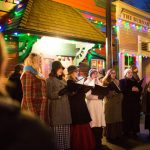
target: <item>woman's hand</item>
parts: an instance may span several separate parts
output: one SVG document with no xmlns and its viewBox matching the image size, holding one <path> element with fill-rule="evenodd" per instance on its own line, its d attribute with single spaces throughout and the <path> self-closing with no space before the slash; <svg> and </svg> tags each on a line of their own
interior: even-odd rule
<svg viewBox="0 0 150 150">
<path fill-rule="evenodd" d="M 133 88 L 132 86 L 132 91 L 135 92 L 139 92 L 139 89 L 138 88 L 134 86 Z"/>
</svg>

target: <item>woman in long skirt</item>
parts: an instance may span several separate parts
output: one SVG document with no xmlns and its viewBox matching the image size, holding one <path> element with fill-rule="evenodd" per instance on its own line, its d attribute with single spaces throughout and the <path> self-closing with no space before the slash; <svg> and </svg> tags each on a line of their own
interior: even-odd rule
<svg viewBox="0 0 150 150">
<path fill-rule="evenodd" d="M 96 148 L 99 149 L 101 148 L 102 141 L 103 127 L 107 126 L 106 125 L 105 121 L 104 108 L 103 98 L 96 95 L 93 95 L 91 91 L 89 91 L 86 95 L 87 100 L 87 104 L 92 120 L 90 123 L 90 125 L 92 129 L 95 139 L 96 143 Z M 92 85 L 94 86 L 96 84 L 100 84 L 100 82 L 98 78 L 98 73 L 95 69 L 91 69 L 89 72 L 89 77 L 85 82 L 86 85 Z"/>
<path fill-rule="evenodd" d="M 109 140 L 113 140 L 121 137 L 122 135 L 122 101 L 123 97 L 122 93 L 117 93 L 114 88 L 110 88 L 109 94 L 105 97 L 105 116 L 106 122 L 105 135 L 108 141 Z M 103 85 L 108 86 L 110 87 L 111 83 L 114 83 L 118 89 L 119 91 L 119 80 L 116 79 L 116 71 L 113 69 L 109 69 L 105 77 L 102 79 Z"/>
<path fill-rule="evenodd" d="M 47 80 L 47 92 L 49 103 L 49 114 L 50 124 L 54 132 L 56 143 L 57 150 L 69 150 L 70 148 L 70 132 L 71 116 L 70 107 L 68 97 L 65 93 L 59 92 L 62 90 L 66 87 L 67 83 L 66 82 L 63 78 L 63 71 L 64 67 L 62 65 L 59 61 L 54 61 L 52 64 L 52 69 L 49 77 Z"/>
<path fill-rule="evenodd" d="M 78 72 L 78 70 L 76 66 L 70 66 L 69 68 L 68 66 L 68 71 L 69 77 L 67 82 L 69 93 L 69 99 L 71 110 L 72 121 L 71 134 L 71 149 L 74 150 L 94 150 L 95 146 L 95 143 L 92 131 L 90 127 L 89 123 L 91 120 L 91 119 L 85 100 L 85 93 L 86 93 L 88 89 L 87 90 L 85 89 L 80 85 L 76 84 Z"/>
</svg>

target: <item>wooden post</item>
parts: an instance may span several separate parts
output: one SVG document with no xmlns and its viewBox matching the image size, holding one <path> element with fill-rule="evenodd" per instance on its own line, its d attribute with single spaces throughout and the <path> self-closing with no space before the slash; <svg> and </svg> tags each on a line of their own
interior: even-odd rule
<svg viewBox="0 0 150 150">
<path fill-rule="evenodd" d="M 106 0 L 106 68 L 107 70 L 113 67 L 113 60 L 112 45 L 112 33 L 111 18 L 111 0 Z"/>
</svg>

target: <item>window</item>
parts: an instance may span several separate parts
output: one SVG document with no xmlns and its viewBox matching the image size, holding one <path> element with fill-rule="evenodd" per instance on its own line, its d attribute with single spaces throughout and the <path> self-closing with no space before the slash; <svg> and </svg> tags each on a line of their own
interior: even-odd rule
<svg viewBox="0 0 150 150">
<path fill-rule="evenodd" d="M 125 56 L 125 69 L 130 68 L 131 65 L 136 64 L 136 57 L 134 56 Z"/>
</svg>

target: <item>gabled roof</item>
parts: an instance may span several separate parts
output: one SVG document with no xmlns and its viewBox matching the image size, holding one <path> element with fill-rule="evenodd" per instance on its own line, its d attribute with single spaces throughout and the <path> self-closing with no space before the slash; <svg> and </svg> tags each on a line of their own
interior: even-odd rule
<svg viewBox="0 0 150 150">
<path fill-rule="evenodd" d="M 16 10 L 15 14 L 17 15 L 11 19 L 12 23 L 7 23 L 6 26 L 5 31 L 9 31 L 11 30 L 16 31 L 16 30 L 24 32 L 29 32 L 35 34 L 39 34 L 44 35 L 61 37 L 69 39 L 73 39 L 78 40 L 90 42 L 105 42 L 105 37 L 103 33 L 102 33 L 79 13 L 78 11 L 70 6 L 60 3 L 49 0 L 28 0 L 27 4 L 25 5 L 20 4 L 14 8 L 13 13 L 15 9 Z M 24 7 L 23 12 L 20 16 L 19 14 L 22 10 L 21 11 L 21 7 Z M 11 14 L 10 17 L 12 16 Z"/>
</svg>

